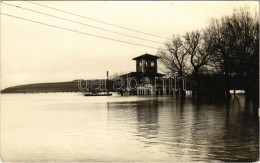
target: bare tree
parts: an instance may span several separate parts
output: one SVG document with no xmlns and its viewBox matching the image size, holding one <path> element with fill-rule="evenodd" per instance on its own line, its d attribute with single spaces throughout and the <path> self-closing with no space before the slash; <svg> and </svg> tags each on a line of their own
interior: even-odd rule
<svg viewBox="0 0 260 163">
<path fill-rule="evenodd" d="M 199 86 L 200 84 L 199 79 L 199 75 L 209 64 L 211 56 L 214 54 L 214 46 L 212 43 L 211 36 L 204 32 L 194 31 L 189 33 L 185 33 L 187 34 L 183 37 L 185 38 L 184 46 L 183 46 L 189 56 L 191 66 L 192 66 L 195 83 L 195 88 L 192 93 L 199 94 Z"/>
<path fill-rule="evenodd" d="M 232 54 L 234 61 L 233 67 L 234 73 L 241 79 L 246 78 L 244 87 L 246 96 L 259 96 L 259 89 L 258 85 L 259 73 L 259 24 L 258 20 L 259 18 L 257 12 L 254 17 L 253 15 L 248 9 L 244 8 L 240 8 L 239 10 L 235 10 L 232 16 L 226 18 L 227 30 L 229 31 L 227 38 L 234 40 L 233 45 L 233 54 Z"/>
<path fill-rule="evenodd" d="M 159 60 L 165 69 L 165 72 L 175 74 L 173 73 L 178 73 L 179 78 L 184 76 L 182 75 L 186 75 L 188 71 L 187 60 L 187 52 L 184 48 L 183 45 L 183 41 L 179 35 L 172 37 L 171 41 L 165 43 L 165 47 L 158 50 L 157 54 L 160 58 L 160 60 Z M 184 91 L 181 89 L 181 94 L 184 94 Z M 183 88 L 182 87 L 182 81 L 180 84 L 180 88 Z"/>
<path fill-rule="evenodd" d="M 204 30 L 211 36 L 212 42 L 215 47 L 215 53 L 213 61 L 218 68 L 225 74 L 226 85 L 225 86 L 226 95 L 230 96 L 229 89 L 230 91 L 230 77 L 235 76 L 239 77 L 240 79 L 247 78 L 246 83 L 244 83 L 246 94 L 251 94 L 253 90 L 254 94 L 258 94 L 258 78 L 259 74 L 258 70 L 259 52 L 259 30 L 258 13 L 253 16 L 246 8 L 242 8 L 239 10 L 234 10 L 233 16 L 226 16 L 219 19 L 212 19 L 209 26 Z"/>
<path fill-rule="evenodd" d="M 257 11 L 254 16 L 247 8 L 242 8 L 238 10 L 235 10 L 231 16 L 225 16 L 219 19 L 212 19 L 209 25 L 201 31 L 194 31 L 186 33 L 186 35 L 182 37 L 178 36 L 174 36 L 171 41 L 165 44 L 165 48 L 161 48 L 158 50 L 158 54 L 161 58 L 160 60 L 166 71 L 172 73 L 176 72 L 181 76 L 184 74 L 192 74 L 194 80 L 195 86 L 192 91 L 196 94 L 199 94 L 200 90 L 200 75 L 204 73 L 206 74 L 213 73 L 224 75 L 225 79 L 225 93 L 227 97 L 230 97 L 230 81 L 236 79 L 240 79 L 240 86 L 242 80 L 246 96 L 254 97 L 258 98 L 259 94 L 259 86 L 258 84 L 259 78 L 259 17 Z M 235 80 L 235 83 L 232 85 L 235 90 L 235 84 L 239 82 Z"/>
<path fill-rule="evenodd" d="M 173 36 L 172 40 L 169 42 L 165 43 L 165 48 L 160 48 L 157 53 L 157 54 L 160 58 L 160 61 L 166 69 L 167 72 L 170 73 L 174 73 L 176 72 L 180 75 L 178 76 L 183 76 L 187 71 L 187 66 L 185 61 L 187 60 L 187 53 L 183 47 L 183 43 L 180 37 L 181 36 Z"/>
</svg>

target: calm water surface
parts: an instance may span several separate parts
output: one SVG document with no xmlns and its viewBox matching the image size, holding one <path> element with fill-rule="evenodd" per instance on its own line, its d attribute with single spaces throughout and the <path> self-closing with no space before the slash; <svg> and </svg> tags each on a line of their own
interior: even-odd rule
<svg viewBox="0 0 260 163">
<path fill-rule="evenodd" d="M 245 104 L 245 100 L 242 95 L 231 99 L 228 104 L 223 98 L 212 98 L 206 97 L 196 100 L 188 96 L 186 99 L 182 100 L 173 96 L 154 96 L 140 97 L 136 96 L 122 97 L 118 96 L 104 97 L 85 97 L 80 94 L 74 93 L 49 93 L 47 94 L 4 94 L 1 98 L 1 158 L 5 161 L 57 161 L 61 162 L 66 161 L 176 161 L 255 161 L 259 160 L 259 125 L 257 111 L 254 111 L 252 104 Z"/>
</svg>

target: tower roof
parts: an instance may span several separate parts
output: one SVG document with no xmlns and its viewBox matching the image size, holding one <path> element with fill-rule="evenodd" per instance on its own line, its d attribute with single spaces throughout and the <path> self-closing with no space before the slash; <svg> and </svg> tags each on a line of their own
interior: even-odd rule
<svg viewBox="0 0 260 163">
<path fill-rule="evenodd" d="M 159 58 L 160 58 L 160 57 L 152 55 L 146 53 L 146 54 L 133 58 L 132 60 L 144 59 L 148 59 L 155 60 Z"/>
</svg>

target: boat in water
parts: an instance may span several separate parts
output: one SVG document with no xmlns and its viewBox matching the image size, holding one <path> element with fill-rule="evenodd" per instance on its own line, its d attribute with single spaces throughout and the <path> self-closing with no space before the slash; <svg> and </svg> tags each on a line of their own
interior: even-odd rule
<svg viewBox="0 0 260 163">
<path fill-rule="evenodd" d="M 110 94 L 109 91 L 102 91 L 96 90 L 93 90 L 89 91 L 84 93 L 83 92 L 84 96 L 112 96 L 111 92 Z M 108 81 L 108 70 L 107 73 L 106 85 L 109 86 Z"/>
<path fill-rule="evenodd" d="M 84 93 L 84 96 L 112 96 L 112 94 L 110 93 L 93 93 L 95 94 L 91 93 Z"/>
</svg>

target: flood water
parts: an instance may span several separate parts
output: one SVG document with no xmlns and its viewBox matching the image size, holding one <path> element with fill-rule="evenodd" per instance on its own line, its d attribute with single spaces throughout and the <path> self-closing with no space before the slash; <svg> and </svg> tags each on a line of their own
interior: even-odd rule
<svg viewBox="0 0 260 163">
<path fill-rule="evenodd" d="M 49 93 L 47 94 L 4 94 L 1 98 L 1 157 L 3 161 L 17 162 L 24 161 L 34 162 L 57 161 L 61 162 L 68 161 L 181 161 L 255 161 L 259 160 L 259 122 L 257 109 L 253 109 L 253 105 L 249 103 L 245 106 L 245 100 L 243 96 L 239 95 L 227 102 L 224 98 L 211 97 L 203 97 L 199 99 L 193 99 L 189 96 L 182 100 L 175 96 L 134 96 L 122 97 L 118 96 L 102 97 L 85 97 L 77 93 Z"/>
</svg>

